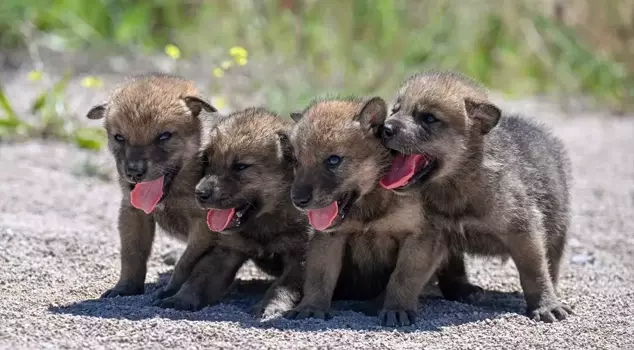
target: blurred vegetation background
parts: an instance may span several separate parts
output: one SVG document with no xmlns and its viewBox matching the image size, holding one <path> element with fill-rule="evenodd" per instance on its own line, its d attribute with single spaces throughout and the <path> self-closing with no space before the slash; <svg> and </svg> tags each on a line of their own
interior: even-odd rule
<svg viewBox="0 0 634 350">
<path fill-rule="evenodd" d="M 124 52 L 139 55 L 165 55 L 179 62 L 208 57 L 208 69 L 200 75 L 207 76 L 210 92 L 232 98 L 231 85 L 248 77 L 244 89 L 261 92 L 268 106 L 283 114 L 301 107 L 316 94 L 331 93 L 378 94 L 390 99 L 399 82 L 414 71 L 432 68 L 456 69 L 475 78 L 490 88 L 514 97 L 542 94 L 558 98 L 581 96 L 589 98 L 597 105 L 619 112 L 630 111 L 634 103 L 634 0 L 260 0 L 2 0 L 0 6 L 0 48 L 1 52 L 26 51 L 36 67 L 24 79 L 38 80 L 47 78 L 47 61 L 38 53 L 40 48 L 74 55 L 92 52 L 98 56 Z M 102 145 L 100 131 L 88 128 L 68 126 L 68 111 L 63 108 L 64 90 L 75 72 L 71 70 L 57 77 L 31 104 L 29 111 L 40 119 L 36 124 L 24 122 L 5 93 L 0 80 L 0 138 L 15 134 L 30 135 L 41 134 L 74 140 L 81 147 L 97 149 Z M 81 81 L 85 88 L 103 88 L 100 76 L 88 76 Z"/>
</svg>

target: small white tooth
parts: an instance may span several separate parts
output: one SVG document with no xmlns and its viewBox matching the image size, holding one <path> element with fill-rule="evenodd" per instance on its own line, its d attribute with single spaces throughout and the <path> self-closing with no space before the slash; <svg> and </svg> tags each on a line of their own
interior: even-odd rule
<svg viewBox="0 0 634 350">
<path fill-rule="evenodd" d="M 242 212 L 237 212 L 236 215 L 238 218 L 241 218 L 243 214 Z"/>
</svg>

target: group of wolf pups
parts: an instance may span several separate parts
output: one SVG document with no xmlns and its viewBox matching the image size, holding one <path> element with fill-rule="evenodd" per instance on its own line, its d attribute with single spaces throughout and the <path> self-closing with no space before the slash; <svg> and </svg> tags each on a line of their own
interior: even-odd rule
<svg viewBox="0 0 634 350">
<path fill-rule="evenodd" d="M 116 162 L 122 196 L 118 221 L 121 243 L 121 268 L 119 282 L 101 297 L 110 297 L 143 294 L 148 261 L 157 224 L 169 234 L 187 243 L 167 286 L 158 293 L 155 306 L 193 311 L 218 302 L 231 287 L 238 270 L 248 259 L 276 279 L 251 311 L 257 318 L 282 313 L 288 318 L 328 318 L 332 299 L 365 300 L 375 306 L 381 326 L 405 326 L 415 324 L 420 293 L 434 277 L 445 299 L 469 303 L 482 299 L 483 289 L 469 282 L 465 269 L 464 254 L 511 257 L 518 269 L 529 318 L 546 322 L 565 319 L 573 311 L 557 297 L 556 287 L 570 219 L 569 208 L 570 164 L 562 143 L 544 128 L 530 120 L 504 113 L 489 100 L 487 90 L 466 76 L 450 71 L 431 71 L 412 75 L 402 84 L 390 106 L 380 97 L 316 99 L 304 110 L 283 118 L 264 108 L 248 108 L 224 116 L 209 104 L 192 82 L 176 76 L 156 73 L 132 77 L 112 92 L 105 102 L 91 108 L 86 117 L 104 120 L 109 149 Z"/>
</svg>

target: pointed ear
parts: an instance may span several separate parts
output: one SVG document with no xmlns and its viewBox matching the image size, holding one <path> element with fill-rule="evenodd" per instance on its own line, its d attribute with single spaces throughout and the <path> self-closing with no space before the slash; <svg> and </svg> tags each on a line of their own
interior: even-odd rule
<svg viewBox="0 0 634 350">
<path fill-rule="evenodd" d="M 498 123 L 501 116 L 501 110 L 494 105 L 486 102 L 476 102 L 469 99 L 465 99 L 465 107 L 467 115 L 470 119 L 476 120 L 480 123 L 481 133 L 484 135 L 489 133 Z"/>
<path fill-rule="evenodd" d="M 184 101 L 194 117 L 198 117 L 203 110 L 209 113 L 214 113 L 219 111 L 207 102 L 197 97 L 193 96 L 188 96 L 183 98 Z"/>
<path fill-rule="evenodd" d="M 295 122 L 297 122 L 302 118 L 303 114 L 299 112 L 291 112 L 290 114 L 290 118 Z"/>
<path fill-rule="evenodd" d="M 290 142 L 289 138 L 286 132 L 282 131 L 280 131 L 276 133 L 279 139 L 280 151 L 282 159 L 287 162 L 291 162 L 293 158 L 292 150 L 292 146 Z"/>
<path fill-rule="evenodd" d="M 361 111 L 357 116 L 355 116 L 354 120 L 358 121 L 364 126 L 368 127 L 373 128 L 379 125 L 383 124 L 387 116 L 387 104 L 382 98 L 378 97 L 373 97 L 366 102 Z"/>
<path fill-rule="evenodd" d="M 88 112 L 86 116 L 89 119 L 95 120 L 100 119 L 104 117 L 106 108 L 106 104 L 99 104 L 101 105 L 96 105 L 91 108 Z"/>
</svg>

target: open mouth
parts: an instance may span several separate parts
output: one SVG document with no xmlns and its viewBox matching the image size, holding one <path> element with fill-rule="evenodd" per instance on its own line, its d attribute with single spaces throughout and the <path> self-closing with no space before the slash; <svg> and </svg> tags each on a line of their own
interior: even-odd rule
<svg viewBox="0 0 634 350">
<path fill-rule="evenodd" d="M 309 221 L 310 223 L 316 230 L 321 231 L 334 227 L 341 223 L 350 210 L 353 204 L 359 196 L 357 192 L 355 191 L 344 194 L 339 200 L 333 202 L 328 206 L 323 208 L 307 210 Z"/>
<path fill-rule="evenodd" d="M 207 216 L 207 224 L 210 230 L 215 232 L 219 232 L 238 227 L 248 220 L 248 217 L 254 206 L 250 203 L 238 207 L 225 209 L 209 209 Z"/>
<path fill-rule="evenodd" d="M 392 151 L 395 155 L 390 168 L 386 174 L 380 179 L 380 184 L 383 188 L 390 189 L 404 189 L 416 183 L 422 183 L 428 179 L 437 168 L 438 160 L 426 153 L 420 154 L 404 154 Z"/>
<path fill-rule="evenodd" d="M 137 184 L 131 184 L 131 189 L 130 198 L 132 206 L 138 209 L 143 210 L 146 214 L 150 214 L 155 208 L 166 196 L 172 182 L 173 176 L 170 172 L 154 180 L 135 183 Z"/>
</svg>

